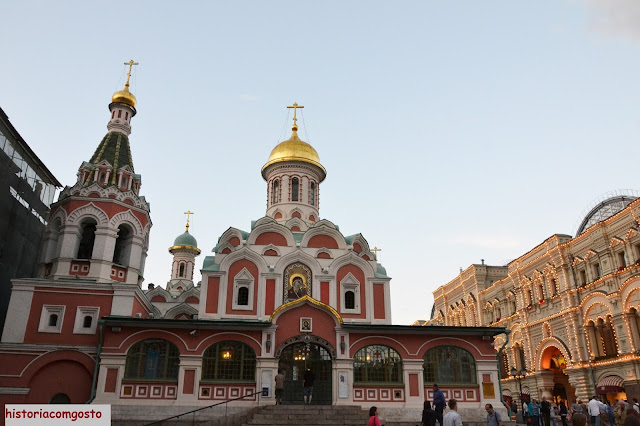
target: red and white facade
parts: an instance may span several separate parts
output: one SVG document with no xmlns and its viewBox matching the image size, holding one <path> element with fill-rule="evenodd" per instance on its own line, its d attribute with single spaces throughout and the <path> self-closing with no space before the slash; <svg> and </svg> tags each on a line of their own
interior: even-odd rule
<svg viewBox="0 0 640 426">
<path fill-rule="evenodd" d="M 114 418 L 150 418 L 170 406 L 173 414 L 264 390 L 268 396 L 252 396 L 233 404 L 243 409 L 273 401 L 273 379 L 279 369 L 285 370 L 292 403 L 303 403 L 294 399 L 305 367 L 315 369 L 314 404 L 378 406 L 387 419 L 417 420 L 425 399 L 430 399 L 435 362 L 447 363 L 446 358 L 429 358 L 435 349 L 448 354 L 462 354 L 466 382 L 439 383 L 448 398 L 457 398 L 465 418 L 482 418 L 486 402 L 500 408 L 499 382 L 493 336 L 504 331 L 496 328 L 395 326 L 391 324 L 390 279 L 361 234 L 344 236 L 331 221 L 319 218 L 319 186 L 327 174 L 315 157 L 305 155 L 272 157 L 262 171 L 268 194 L 266 215 L 253 223 L 249 232 L 231 227 L 220 236 L 212 255 L 203 259 L 201 284 L 192 282 L 194 259 L 200 252 L 195 242 L 184 245 L 182 235 L 171 249 L 175 259 L 167 289 L 151 285 L 144 291 L 141 286 L 151 224 L 148 204 L 139 194 L 141 176 L 134 174 L 128 143 L 131 116 L 135 115 L 135 104 L 113 102 L 109 132 L 90 161 L 81 166 L 75 186 L 65 188 L 52 210 L 38 277 L 14 281 L 7 322 L 0 348 L 0 393 L 5 403 L 48 403 L 54 398 L 113 405 Z M 292 138 L 278 147 L 301 147 L 295 128 Z M 134 416 L 128 407 L 138 407 Z"/>
</svg>

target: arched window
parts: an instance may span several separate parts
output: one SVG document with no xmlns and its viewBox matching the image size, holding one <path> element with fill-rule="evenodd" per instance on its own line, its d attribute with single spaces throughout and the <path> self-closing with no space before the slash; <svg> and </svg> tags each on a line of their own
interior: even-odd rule
<svg viewBox="0 0 640 426">
<path fill-rule="evenodd" d="M 500 355 L 500 375 L 501 379 L 508 378 L 509 376 L 508 359 L 505 352 L 501 352 Z"/>
<path fill-rule="evenodd" d="M 223 341 L 215 344 L 206 349 L 203 355 L 202 376 L 202 380 L 221 381 L 255 381 L 256 361 L 256 355 L 254 350 L 249 346 L 241 342 L 233 341 Z"/>
<path fill-rule="evenodd" d="M 518 371 L 525 370 L 527 369 L 526 365 L 526 361 L 524 352 L 522 348 L 519 344 L 516 343 L 513 347 L 514 353 L 514 359 L 516 364 L 516 368 Z"/>
<path fill-rule="evenodd" d="M 293 178 L 291 182 L 291 200 L 294 201 L 298 201 L 299 183 L 299 179 L 297 178 Z"/>
<path fill-rule="evenodd" d="M 402 360 L 399 354 L 393 349 L 387 346 L 379 345 L 373 345 L 364 347 L 357 351 L 354 357 L 354 382 L 358 382 L 363 383 L 367 382 L 384 383 L 402 383 Z"/>
<path fill-rule="evenodd" d="M 185 275 L 185 265 L 184 263 L 180 263 L 179 270 L 179 277 L 184 277 Z"/>
<path fill-rule="evenodd" d="M 347 291 L 345 294 L 345 309 L 355 309 L 355 295 L 353 291 Z"/>
<path fill-rule="evenodd" d="M 88 315 L 83 318 L 83 328 L 91 328 L 93 319 L 92 316 L 91 316 Z"/>
<path fill-rule="evenodd" d="M 280 195 L 279 190 L 280 190 L 279 186 L 279 182 L 280 181 L 276 180 L 273 182 L 272 195 L 272 203 L 274 204 L 279 202 L 279 197 Z"/>
<path fill-rule="evenodd" d="M 58 315 L 56 314 L 51 314 L 49 317 L 48 326 L 51 327 L 57 327 L 58 319 Z"/>
<path fill-rule="evenodd" d="M 71 404 L 71 400 L 70 400 L 69 396 L 63 393 L 59 393 L 55 395 L 54 395 L 49 402 L 49 404 Z"/>
<path fill-rule="evenodd" d="M 113 258 L 113 263 L 124 266 L 128 266 L 131 246 L 132 233 L 130 228 L 126 225 L 120 225 L 118 228 L 118 236 L 116 240 Z"/>
<path fill-rule="evenodd" d="M 423 359 L 423 370 L 424 384 L 433 383 L 454 385 L 465 384 L 477 384 L 476 369 L 476 365 L 474 357 L 466 350 L 456 346 L 449 346 L 443 345 L 431 349 L 426 353 Z"/>
<path fill-rule="evenodd" d="M 316 192 L 315 183 L 313 182 L 311 182 L 310 187 L 310 205 L 314 206 L 315 204 Z"/>
<path fill-rule="evenodd" d="M 95 240 L 95 235 L 97 223 L 93 219 L 88 219 L 82 223 L 81 228 L 81 239 L 78 250 L 76 258 L 79 259 L 91 259 Z"/>
<path fill-rule="evenodd" d="M 177 347 L 170 342 L 163 339 L 146 339 L 135 344 L 128 350 L 125 369 L 125 379 L 156 379 L 177 381 L 178 377 L 179 363 L 179 351 Z"/>
<path fill-rule="evenodd" d="M 244 306 L 248 305 L 249 301 L 249 291 L 248 287 L 244 286 L 246 287 L 241 287 L 238 289 L 237 296 L 237 304 L 240 305 Z"/>
</svg>

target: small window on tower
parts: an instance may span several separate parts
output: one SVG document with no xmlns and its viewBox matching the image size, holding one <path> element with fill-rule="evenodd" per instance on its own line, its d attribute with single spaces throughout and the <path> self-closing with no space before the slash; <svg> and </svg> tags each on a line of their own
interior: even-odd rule
<svg viewBox="0 0 640 426">
<path fill-rule="evenodd" d="M 122 110 L 118 110 L 118 118 L 122 118 L 121 117 Z"/>
<path fill-rule="evenodd" d="M 299 182 L 298 178 L 294 178 L 292 179 L 291 190 L 291 200 L 294 201 L 298 201 Z"/>
<path fill-rule="evenodd" d="M 121 186 L 124 188 L 127 188 L 128 186 L 128 177 L 127 175 L 123 175 L 122 179 L 121 183 L 122 182 Z"/>
<path fill-rule="evenodd" d="M 125 120 L 128 120 L 128 112 L 125 112 Z"/>
<path fill-rule="evenodd" d="M 115 118 L 115 109 L 112 113 L 112 119 Z"/>
<path fill-rule="evenodd" d="M 185 264 L 183 263 L 181 263 L 179 269 L 179 277 L 184 277 L 185 275 Z"/>
<path fill-rule="evenodd" d="M 279 202 L 279 181 L 277 180 L 276 179 L 273 183 L 272 199 L 272 203 L 274 204 Z"/>
<path fill-rule="evenodd" d="M 106 183 L 106 174 L 104 172 L 100 172 L 98 181 L 100 182 L 98 183 Z"/>
<path fill-rule="evenodd" d="M 315 204 L 315 196 L 316 198 L 315 191 L 315 183 L 313 182 L 311 183 L 310 196 L 310 205 L 314 206 Z"/>
</svg>

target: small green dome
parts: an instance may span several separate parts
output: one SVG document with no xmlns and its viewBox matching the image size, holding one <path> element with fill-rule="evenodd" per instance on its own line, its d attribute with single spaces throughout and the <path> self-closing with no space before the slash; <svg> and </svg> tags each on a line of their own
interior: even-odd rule
<svg viewBox="0 0 640 426">
<path fill-rule="evenodd" d="M 197 242 L 195 238 L 187 231 L 181 235 L 176 238 L 174 242 L 174 246 L 190 246 L 196 248 L 197 248 Z"/>
</svg>

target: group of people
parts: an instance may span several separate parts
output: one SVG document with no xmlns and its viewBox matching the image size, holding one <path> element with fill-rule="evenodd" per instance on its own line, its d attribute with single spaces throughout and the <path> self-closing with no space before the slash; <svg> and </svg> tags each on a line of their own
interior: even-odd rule
<svg viewBox="0 0 640 426">
<path fill-rule="evenodd" d="M 523 420 L 532 426 L 569 426 L 569 422 L 574 426 L 640 426 L 640 405 L 637 398 L 633 398 L 633 406 L 624 400 L 618 400 L 612 405 L 608 399 L 604 398 L 604 402 L 597 396 L 593 396 L 586 405 L 582 400 L 577 400 L 568 408 L 563 401 L 556 405 L 548 401 L 543 397 L 541 402 L 533 399 L 528 403 L 523 401 Z"/>
<path fill-rule="evenodd" d="M 305 405 L 310 405 L 312 400 L 313 392 L 313 387 L 315 376 L 311 369 L 306 369 L 303 378 L 303 396 Z M 284 394 L 284 387 L 285 377 L 282 371 L 280 369 L 275 377 L 275 393 L 276 405 L 282 405 L 282 402 Z"/>
</svg>

